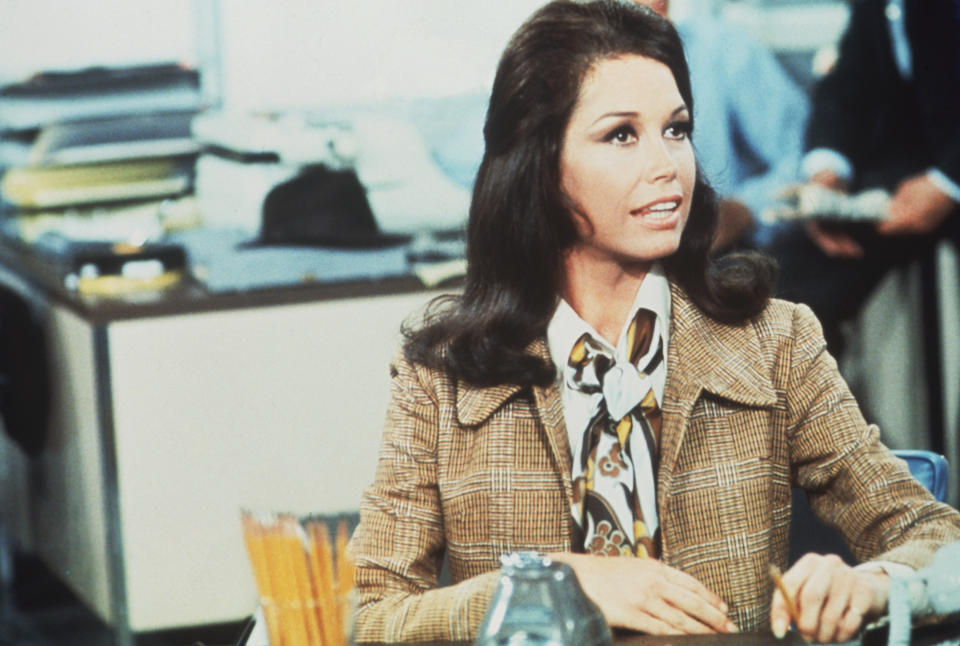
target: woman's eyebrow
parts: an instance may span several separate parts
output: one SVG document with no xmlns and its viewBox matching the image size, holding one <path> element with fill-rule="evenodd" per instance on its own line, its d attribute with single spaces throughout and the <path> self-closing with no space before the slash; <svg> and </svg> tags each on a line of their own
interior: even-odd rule
<svg viewBox="0 0 960 646">
<path fill-rule="evenodd" d="M 612 111 L 601 115 L 590 125 L 592 126 L 605 119 L 614 118 L 625 118 L 623 117 L 635 118 L 639 117 L 640 113 L 636 111 Z M 670 113 L 670 118 L 674 118 L 683 112 L 687 112 L 688 108 L 685 104 L 681 104 Z"/>
</svg>

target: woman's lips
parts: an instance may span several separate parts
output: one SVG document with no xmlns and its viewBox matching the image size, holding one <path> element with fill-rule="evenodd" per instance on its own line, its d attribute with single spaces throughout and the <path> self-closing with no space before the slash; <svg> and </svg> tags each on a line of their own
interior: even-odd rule
<svg viewBox="0 0 960 646">
<path fill-rule="evenodd" d="M 653 201 L 637 209 L 631 210 L 632 215 L 642 218 L 645 223 L 649 226 L 655 226 L 658 228 L 671 228 L 675 226 L 680 216 L 680 207 L 682 203 L 682 197 L 671 196 Z"/>
</svg>

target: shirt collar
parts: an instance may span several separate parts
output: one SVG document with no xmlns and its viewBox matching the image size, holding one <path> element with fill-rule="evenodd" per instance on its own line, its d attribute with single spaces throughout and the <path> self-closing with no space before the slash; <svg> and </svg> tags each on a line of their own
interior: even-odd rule
<svg viewBox="0 0 960 646">
<path fill-rule="evenodd" d="M 563 374 L 571 349 L 582 334 L 588 333 L 614 353 L 619 358 L 626 356 L 626 335 L 629 324 L 641 306 L 651 310 L 659 317 L 665 362 L 670 333 L 671 293 L 669 283 L 660 265 L 656 263 L 650 269 L 639 287 L 628 316 L 624 322 L 618 340 L 617 348 L 613 348 L 600 336 L 590 324 L 583 320 L 569 304 L 561 298 L 547 329 L 547 341 L 550 354 L 559 375 Z"/>
</svg>

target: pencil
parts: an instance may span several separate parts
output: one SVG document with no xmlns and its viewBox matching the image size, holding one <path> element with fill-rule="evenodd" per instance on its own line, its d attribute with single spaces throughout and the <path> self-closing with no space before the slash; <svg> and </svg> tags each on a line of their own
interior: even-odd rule
<svg viewBox="0 0 960 646">
<path fill-rule="evenodd" d="M 769 569 L 770 576 L 776 588 L 784 598 L 791 621 L 796 625 L 799 620 L 799 613 L 795 603 L 791 595 L 784 584 L 782 579 L 782 575 L 779 567 L 774 564 L 770 564 Z"/>
<path fill-rule="evenodd" d="M 280 628 L 281 622 L 279 608 L 277 601 L 278 584 L 272 584 L 270 579 L 277 574 L 271 570 L 267 553 L 266 531 L 261 521 L 248 512 L 243 512 L 242 516 L 245 542 L 251 562 L 255 580 L 265 617 L 270 644 L 283 644 Z"/>
</svg>

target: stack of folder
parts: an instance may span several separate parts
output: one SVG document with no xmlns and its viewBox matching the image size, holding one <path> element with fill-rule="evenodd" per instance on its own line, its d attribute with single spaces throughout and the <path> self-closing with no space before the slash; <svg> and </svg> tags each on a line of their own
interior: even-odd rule
<svg viewBox="0 0 960 646">
<path fill-rule="evenodd" d="M 190 135 L 191 112 L 169 112 L 103 118 L 54 123 L 41 128 L 25 165 L 8 169 L 0 183 L 4 200 L 20 210 L 52 209 L 148 199 L 158 199 L 185 194 L 190 190 L 193 163 L 198 147 Z"/>
<path fill-rule="evenodd" d="M 88 254 L 92 242 L 105 249 L 138 247 L 138 258 L 160 242 L 167 231 L 191 226 L 199 221 L 193 199 L 194 169 L 199 146 L 191 133 L 191 122 L 201 108 L 198 72 L 175 64 L 157 64 L 120 68 L 94 68 L 71 72 L 46 72 L 0 89 L 0 207 L 4 235 L 54 255 L 68 267 L 65 281 L 69 287 L 95 284 L 88 280 L 77 282 L 77 264 L 71 256 L 79 249 Z M 139 288 L 157 281 L 144 282 L 142 264 L 134 281 L 111 281 L 112 289 Z M 169 274 L 185 268 L 169 266 L 171 255 L 166 250 L 158 271 L 167 277 L 161 284 L 171 283 Z M 94 267 L 117 267 L 122 279 L 125 263 L 100 262 Z"/>
</svg>

